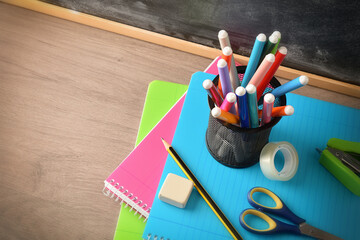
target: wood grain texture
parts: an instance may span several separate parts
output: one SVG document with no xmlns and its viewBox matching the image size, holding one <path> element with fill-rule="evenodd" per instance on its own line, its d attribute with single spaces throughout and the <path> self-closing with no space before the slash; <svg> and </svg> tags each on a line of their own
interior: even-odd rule
<svg viewBox="0 0 360 240">
<path fill-rule="evenodd" d="M 119 205 L 102 195 L 103 181 L 128 154 L 134 146 L 148 84 L 155 79 L 187 84 L 193 72 L 204 70 L 211 60 L 197 56 L 52 17 L 9 5 L 0 3 L 0 179 L 0 239 L 112 239 L 119 211 Z M 305 87 L 296 93 L 360 108 L 360 100 L 339 94 L 311 87 Z"/>
</svg>

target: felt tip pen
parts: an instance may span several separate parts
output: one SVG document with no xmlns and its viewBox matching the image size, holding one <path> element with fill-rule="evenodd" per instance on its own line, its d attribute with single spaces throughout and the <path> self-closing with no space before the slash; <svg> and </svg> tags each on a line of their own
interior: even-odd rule
<svg viewBox="0 0 360 240">
<path fill-rule="evenodd" d="M 227 46 L 223 48 L 222 53 L 222 59 L 223 59 L 227 62 L 228 66 L 229 73 L 230 77 L 230 81 L 233 89 L 236 89 L 240 84 L 240 82 L 237 71 L 234 58 L 233 56 L 233 52 L 230 46 Z"/>
<path fill-rule="evenodd" d="M 277 97 L 281 96 L 285 94 L 308 84 L 309 80 L 310 79 L 306 76 L 302 75 L 274 89 L 271 93 L 276 97 Z"/>
<path fill-rule="evenodd" d="M 273 63 L 263 79 L 262 79 L 260 83 L 257 87 L 257 100 L 259 100 L 263 93 L 266 88 L 273 77 L 275 73 L 284 59 L 287 54 L 287 48 L 282 46 L 283 47 L 280 47 L 275 55 L 275 59 L 274 63 Z"/>
<path fill-rule="evenodd" d="M 278 38 L 278 40 L 274 48 L 272 49 L 271 53 L 275 54 L 278 48 L 278 46 L 281 40 L 281 33 L 279 31 L 275 31 L 271 34 L 274 35 Z"/>
<path fill-rule="evenodd" d="M 251 79 L 249 83 L 249 84 L 253 84 L 256 88 L 258 86 L 268 71 L 275 60 L 275 55 L 270 53 L 271 54 L 266 55 L 266 56 L 260 65 Z"/>
<path fill-rule="evenodd" d="M 267 42 L 266 43 L 260 58 L 259 63 L 261 63 L 263 59 L 264 59 L 267 54 L 271 53 L 271 52 L 275 46 L 278 41 L 278 36 L 276 35 L 270 35 L 270 36 Z"/>
<path fill-rule="evenodd" d="M 219 74 L 220 82 L 221 82 L 222 94 L 225 98 L 227 94 L 228 93 L 233 91 L 232 88 L 230 80 L 229 72 L 227 64 L 225 60 L 224 59 L 220 59 L 217 64 Z"/>
<path fill-rule="evenodd" d="M 250 124 L 251 128 L 255 128 L 259 127 L 258 114 L 258 106 L 256 96 L 256 88 L 254 85 L 250 84 L 248 84 L 246 88 L 248 104 L 249 108 Z"/>
<path fill-rule="evenodd" d="M 275 117 L 290 116 L 294 114 L 294 110 L 293 106 L 289 105 L 285 106 L 273 107 L 271 115 L 273 117 Z M 262 110 L 259 110 L 258 113 L 259 116 L 262 116 Z"/>
<path fill-rule="evenodd" d="M 203 84 L 203 88 L 205 89 L 212 100 L 217 106 L 221 106 L 222 102 L 223 104 L 223 99 L 220 94 L 219 92 L 213 83 L 210 79 L 206 79 L 208 80 L 204 80 Z"/>
<path fill-rule="evenodd" d="M 237 99 L 235 93 L 231 92 L 229 92 L 226 96 L 223 102 L 219 108 L 225 111 L 230 112 L 234 114 L 236 114 L 236 109 L 235 111 L 234 105 Z"/>
<path fill-rule="evenodd" d="M 235 91 L 236 96 L 237 94 L 237 100 L 238 112 L 240 119 L 240 126 L 243 128 L 248 128 L 250 127 L 249 118 L 249 113 L 247 99 L 246 91 L 244 87 L 240 86 Z"/>
<path fill-rule="evenodd" d="M 275 97 L 273 94 L 269 93 L 268 93 L 264 95 L 263 107 L 261 123 L 262 126 L 270 122 L 272 117 L 272 111 L 275 99 Z"/>
<path fill-rule="evenodd" d="M 218 107 L 214 107 L 211 111 L 211 113 L 213 117 L 221 120 L 234 125 L 239 124 L 239 117 L 236 115 L 229 112 L 224 111 Z"/>
<path fill-rule="evenodd" d="M 266 42 L 266 38 L 265 34 L 261 33 L 256 37 L 256 38 L 249 60 L 249 61 L 244 74 L 241 85 L 245 88 L 254 74 L 259 63 L 260 58 L 264 47 Z"/>
<path fill-rule="evenodd" d="M 229 38 L 228 33 L 224 30 L 220 30 L 218 34 L 218 37 L 221 49 L 223 49 L 228 46 L 231 47 Z"/>
</svg>

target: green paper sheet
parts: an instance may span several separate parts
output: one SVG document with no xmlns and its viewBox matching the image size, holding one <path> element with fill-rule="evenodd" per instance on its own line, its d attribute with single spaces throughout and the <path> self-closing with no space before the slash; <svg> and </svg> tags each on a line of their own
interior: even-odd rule
<svg viewBox="0 0 360 240">
<path fill-rule="evenodd" d="M 136 147 L 143 139 L 171 108 L 183 95 L 189 86 L 185 85 L 155 80 L 149 84 L 147 94 L 144 105 L 142 117 L 141 119 L 136 142 Z M 139 215 L 134 216 L 134 211 L 129 213 L 129 208 L 125 208 L 125 204 L 123 203 L 120 210 L 118 221 L 114 236 L 114 240 L 142 240 L 142 235 L 146 224 L 141 217 L 139 220 Z"/>
</svg>

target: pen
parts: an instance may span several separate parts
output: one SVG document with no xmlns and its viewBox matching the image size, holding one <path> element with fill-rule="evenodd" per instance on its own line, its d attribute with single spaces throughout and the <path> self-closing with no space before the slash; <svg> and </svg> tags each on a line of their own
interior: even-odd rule
<svg viewBox="0 0 360 240">
<path fill-rule="evenodd" d="M 241 240 L 243 239 L 237 231 L 223 213 L 211 197 L 200 183 L 195 176 L 180 157 L 169 143 L 167 143 L 162 137 L 162 141 L 164 145 L 164 146 L 171 156 L 187 177 L 189 180 L 193 181 L 195 187 L 203 198 L 213 211 L 223 224 L 229 232 L 233 238 L 237 240 Z"/>
</svg>

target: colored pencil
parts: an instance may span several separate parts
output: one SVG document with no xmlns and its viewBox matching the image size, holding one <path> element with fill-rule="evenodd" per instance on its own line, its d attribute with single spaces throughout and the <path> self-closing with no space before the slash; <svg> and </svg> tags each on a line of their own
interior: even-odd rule
<svg viewBox="0 0 360 240">
<path fill-rule="evenodd" d="M 237 240 L 241 240 L 243 239 L 232 224 L 231 223 L 224 214 L 204 188 L 182 159 L 180 157 L 171 145 L 168 143 L 162 138 L 162 143 L 163 141 L 164 146 L 174 160 L 187 177 L 189 180 L 193 181 L 195 187 L 206 202 L 219 219 L 229 232 L 233 238 Z"/>
</svg>

